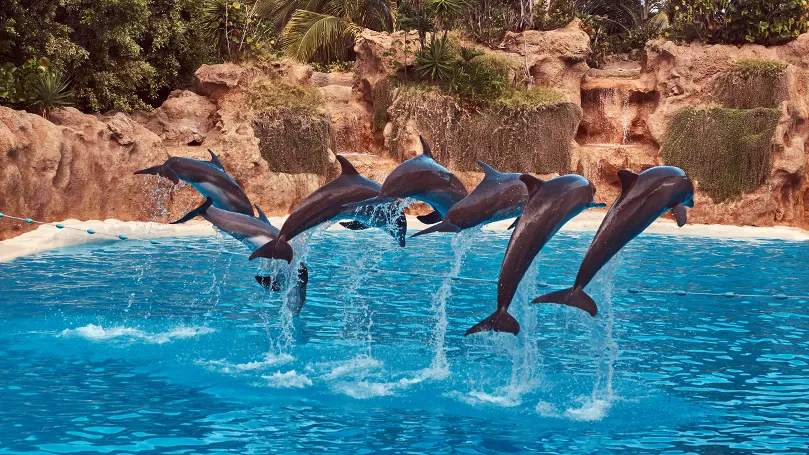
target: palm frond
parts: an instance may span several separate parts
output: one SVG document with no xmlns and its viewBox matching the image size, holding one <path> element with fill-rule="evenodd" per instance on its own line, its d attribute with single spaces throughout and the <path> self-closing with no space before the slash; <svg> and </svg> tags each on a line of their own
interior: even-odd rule
<svg viewBox="0 0 809 455">
<path fill-rule="evenodd" d="M 318 52 L 324 52 L 327 57 L 341 54 L 345 47 L 347 38 L 353 40 L 363 29 L 349 20 L 331 15 L 305 10 L 296 10 L 284 28 L 282 35 L 283 41 L 282 46 L 287 55 L 304 62 L 309 61 Z"/>
</svg>

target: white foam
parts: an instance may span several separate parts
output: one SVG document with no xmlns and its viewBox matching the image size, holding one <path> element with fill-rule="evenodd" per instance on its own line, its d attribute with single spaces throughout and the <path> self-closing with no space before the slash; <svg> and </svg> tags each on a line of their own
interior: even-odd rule
<svg viewBox="0 0 809 455">
<path fill-rule="evenodd" d="M 294 369 L 285 373 L 277 372 L 272 375 L 266 375 L 261 377 L 266 379 L 269 386 L 277 388 L 305 388 L 313 385 L 313 383 L 306 375 L 297 373 Z"/>
<path fill-rule="evenodd" d="M 475 406 L 483 404 L 494 405 L 502 407 L 515 407 L 522 404 L 521 396 L 517 395 L 496 395 L 481 391 L 472 391 L 465 393 L 455 391 L 448 394 L 449 397 L 457 399 L 467 404 Z"/>
<path fill-rule="evenodd" d="M 337 379 L 345 376 L 368 371 L 382 367 L 382 362 L 366 355 L 360 355 L 349 360 L 335 367 L 323 377 L 326 379 Z"/>
<path fill-rule="evenodd" d="M 578 408 L 570 408 L 565 411 L 565 417 L 575 420 L 582 421 L 599 421 L 605 417 L 612 404 L 612 400 L 598 399 L 589 397 L 581 400 L 582 406 Z"/>
<path fill-rule="evenodd" d="M 203 363 L 205 364 L 216 367 L 223 373 L 252 371 L 264 369 L 269 367 L 281 365 L 289 363 L 295 360 L 293 356 L 286 354 L 275 355 L 268 352 L 262 360 L 243 363 L 232 363 L 225 360 L 212 360 Z"/>
<path fill-rule="evenodd" d="M 395 382 L 382 383 L 378 382 L 361 381 L 359 382 L 339 382 L 333 386 L 334 390 L 338 392 L 357 399 L 367 399 L 384 396 L 392 395 L 394 390 L 399 384 Z"/>
<path fill-rule="evenodd" d="M 183 339 L 190 338 L 215 332 L 213 328 L 202 326 L 182 327 L 178 327 L 165 332 L 153 333 L 146 332 L 139 329 L 117 326 L 109 328 L 93 324 L 88 325 L 74 329 L 66 329 L 61 332 L 59 336 L 69 337 L 73 336 L 82 338 L 93 341 L 101 341 L 123 339 L 130 341 L 134 341 L 139 340 L 154 344 L 161 344 L 170 342 L 176 339 Z"/>
</svg>

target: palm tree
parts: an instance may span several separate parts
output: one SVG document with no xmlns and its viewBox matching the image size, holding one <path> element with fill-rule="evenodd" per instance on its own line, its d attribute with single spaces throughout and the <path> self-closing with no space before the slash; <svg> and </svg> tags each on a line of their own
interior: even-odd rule
<svg viewBox="0 0 809 455">
<path fill-rule="evenodd" d="M 282 49 L 290 56 L 298 60 L 307 62 L 312 60 L 331 61 L 344 59 L 350 54 L 354 41 L 363 28 L 391 31 L 393 27 L 393 16 L 392 11 L 395 6 L 395 1 L 389 0 L 264 0 L 258 13 L 279 25 L 283 24 L 282 35 Z"/>
</svg>

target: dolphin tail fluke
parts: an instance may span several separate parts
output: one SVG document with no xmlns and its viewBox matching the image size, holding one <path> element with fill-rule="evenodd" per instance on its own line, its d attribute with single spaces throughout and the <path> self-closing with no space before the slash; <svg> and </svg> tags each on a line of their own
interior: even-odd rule
<svg viewBox="0 0 809 455">
<path fill-rule="evenodd" d="M 411 238 L 435 232 L 440 232 L 457 233 L 461 231 L 461 228 L 447 221 L 444 221 L 440 223 L 429 227 L 423 230 L 412 235 Z"/>
<path fill-rule="evenodd" d="M 202 215 L 211 207 L 212 203 L 212 198 L 208 197 L 204 203 L 199 207 L 192 210 L 180 219 L 169 224 L 181 224 L 191 220 L 192 219 Z"/>
<path fill-rule="evenodd" d="M 290 263 L 294 254 L 291 246 L 283 235 L 276 239 L 266 243 L 256 250 L 250 255 L 249 260 L 252 260 L 256 258 L 283 259 Z"/>
<path fill-rule="evenodd" d="M 534 299 L 532 303 L 555 303 L 575 307 L 583 310 L 587 312 L 592 316 L 596 316 L 597 312 L 597 306 L 591 297 L 581 288 L 570 288 L 550 293 Z"/>
<path fill-rule="evenodd" d="M 179 183 L 180 180 L 176 173 L 169 167 L 164 164 L 137 171 L 133 174 L 140 175 L 156 175 L 170 179 L 175 185 Z"/>
<path fill-rule="evenodd" d="M 294 255 L 293 249 L 284 236 L 280 236 L 277 240 L 272 256 L 275 259 L 281 259 L 285 260 L 290 264 L 292 260 Z"/>
<path fill-rule="evenodd" d="M 493 330 L 499 332 L 507 332 L 516 335 L 520 332 L 520 326 L 516 319 L 507 312 L 498 310 L 465 332 L 464 336 L 480 332 Z"/>
</svg>

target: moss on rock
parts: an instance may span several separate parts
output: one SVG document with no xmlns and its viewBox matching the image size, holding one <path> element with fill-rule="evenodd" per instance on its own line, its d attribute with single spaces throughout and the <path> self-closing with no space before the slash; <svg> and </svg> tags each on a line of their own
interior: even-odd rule
<svg viewBox="0 0 809 455">
<path fill-rule="evenodd" d="M 403 86 L 396 89 L 390 109 L 393 128 L 390 147 L 393 154 L 402 160 L 404 151 L 398 150 L 399 134 L 412 134 L 404 129 L 411 122 L 432 141 L 433 154 L 440 163 L 461 171 L 479 171 L 475 161 L 480 159 L 502 171 L 511 172 L 560 173 L 570 172 L 570 145 L 582 115 L 581 108 L 565 100 L 562 95 L 547 89 L 516 90 L 508 93 L 480 112 L 471 112 L 460 108 L 454 97 L 417 86 Z"/>
<path fill-rule="evenodd" d="M 787 64 L 783 62 L 774 60 L 741 59 L 732 63 L 729 69 L 717 78 L 715 89 L 716 100 L 721 104 L 729 108 L 750 109 L 762 107 L 767 108 L 775 108 L 788 97 Z"/>
<path fill-rule="evenodd" d="M 246 108 L 250 110 L 250 117 L 254 131 L 259 140 L 260 152 L 272 171 L 287 173 L 304 173 L 327 174 L 330 170 L 329 150 L 332 142 L 331 133 L 331 123 L 329 117 L 324 111 L 324 104 L 320 92 L 315 88 L 292 83 L 279 78 L 267 78 L 254 83 L 246 95 Z"/>
<path fill-rule="evenodd" d="M 780 118 L 780 110 L 767 108 L 747 109 L 713 108 L 684 108 L 677 113 L 670 124 L 668 135 L 660 152 L 666 164 L 680 167 L 698 181 L 700 191 L 705 192 L 716 202 L 722 202 L 738 197 L 762 184 L 769 174 L 774 150 L 773 137 Z"/>
</svg>

